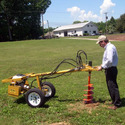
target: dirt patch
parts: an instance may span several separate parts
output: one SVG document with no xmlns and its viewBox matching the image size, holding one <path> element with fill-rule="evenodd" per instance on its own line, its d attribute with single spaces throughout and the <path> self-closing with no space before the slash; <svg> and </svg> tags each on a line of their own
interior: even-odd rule
<svg viewBox="0 0 125 125">
<path fill-rule="evenodd" d="M 124 41 L 125 41 L 125 34 L 115 34 L 117 35 L 114 34 L 112 35 L 107 35 L 108 39 L 111 40 Z"/>
<path fill-rule="evenodd" d="M 49 125 L 71 125 L 68 123 L 64 122 L 60 122 L 58 123 L 53 123 Z"/>
<path fill-rule="evenodd" d="M 90 114 L 91 114 L 93 110 L 94 110 L 98 107 L 100 103 L 98 102 L 90 104 L 86 104 L 82 101 L 74 104 L 70 104 L 68 109 L 70 113 L 71 112 L 74 111 L 81 112 L 81 110 L 85 110 Z"/>
<path fill-rule="evenodd" d="M 79 113 L 82 111 L 80 110 L 85 110 L 90 114 L 91 114 L 93 110 L 94 110 L 98 107 L 100 103 L 98 102 L 90 104 L 86 104 L 82 101 L 78 102 L 77 103 L 68 105 L 68 112 L 72 112 L 75 111 Z M 59 122 L 57 123 L 53 123 L 49 125 L 72 125 L 70 123 L 64 122 Z"/>
<path fill-rule="evenodd" d="M 106 35 L 108 38 L 110 42 L 110 40 L 113 41 L 125 41 L 125 34 L 114 34 L 110 35 Z M 93 38 L 86 38 L 80 37 L 82 38 L 78 37 L 74 37 L 76 38 L 67 38 L 70 39 L 79 39 L 92 40 L 96 40 L 97 42 L 97 39 Z"/>
</svg>

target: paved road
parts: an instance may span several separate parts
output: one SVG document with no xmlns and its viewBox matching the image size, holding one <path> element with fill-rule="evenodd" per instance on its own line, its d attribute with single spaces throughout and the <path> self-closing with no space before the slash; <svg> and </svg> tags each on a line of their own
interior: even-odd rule
<svg viewBox="0 0 125 125">
<path fill-rule="evenodd" d="M 80 39 L 89 40 L 93 40 L 97 41 L 99 39 L 87 38 L 81 38 L 78 37 L 74 38 L 65 38 L 68 39 L 77 39 L 82 40 Z M 117 40 L 108 40 L 111 41 L 119 41 Z"/>
<path fill-rule="evenodd" d="M 98 39 L 86 38 L 81 38 L 78 37 L 74 38 L 66 38 L 69 39 L 82 39 L 89 40 L 93 40 L 97 41 Z"/>
</svg>

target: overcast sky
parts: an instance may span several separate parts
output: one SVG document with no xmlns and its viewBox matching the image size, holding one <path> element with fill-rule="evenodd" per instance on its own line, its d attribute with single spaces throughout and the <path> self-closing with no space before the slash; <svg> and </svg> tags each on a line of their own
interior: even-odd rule
<svg viewBox="0 0 125 125">
<path fill-rule="evenodd" d="M 105 22 L 105 14 L 106 12 L 109 20 L 112 16 L 116 19 L 120 17 L 120 15 L 124 14 L 125 12 L 125 0 L 51 0 L 52 3 L 51 4 L 47 10 L 43 17 L 44 17 L 44 23 L 45 23 L 44 27 L 47 28 L 48 28 L 47 21 L 48 20 L 50 28 L 51 27 L 55 27 L 55 28 L 63 25 L 67 25 L 71 24 L 75 21 L 86 21 L 84 20 L 98 22 L 102 21 Z"/>
</svg>

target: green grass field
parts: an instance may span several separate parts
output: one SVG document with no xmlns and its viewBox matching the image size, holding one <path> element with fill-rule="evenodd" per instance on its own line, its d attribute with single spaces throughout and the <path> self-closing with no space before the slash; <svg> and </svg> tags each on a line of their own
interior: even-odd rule
<svg viewBox="0 0 125 125">
<path fill-rule="evenodd" d="M 85 94 L 84 90 L 87 89 L 84 85 L 87 85 L 88 77 L 88 72 L 76 72 L 69 75 L 63 76 L 54 79 L 50 79 L 47 81 L 52 82 L 56 89 L 56 93 L 55 97 L 46 102 L 44 106 L 40 108 L 33 108 L 29 107 L 22 96 L 18 98 L 9 97 L 7 92 L 9 83 L 4 83 L 0 82 L 0 125 L 11 125 L 9 124 L 17 125 L 49 125 L 53 123 L 63 123 L 69 125 L 125 125 L 125 76 L 125 42 L 115 42 L 114 40 L 113 44 L 117 47 L 119 58 L 118 71 L 119 69 L 118 77 L 117 81 L 119 86 L 120 94 L 122 101 L 122 107 L 114 111 L 110 110 L 106 107 L 110 106 L 107 104 L 110 100 L 110 98 L 105 81 L 104 71 L 102 72 L 92 71 L 91 81 L 94 85 L 94 94 L 93 96 L 97 103 L 90 105 L 85 105 L 82 100 L 86 97 L 82 95 Z M 70 39 L 60 38 L 61 39 L 39 40 L 22 41 L 12 42 L 0 42 L 0 81 L 4 79 L 17 74 L 30 73 L 32 72 L 39 73 L 51 71 L 64 59 L 69 58 L 75 59 L 78 50 L 84 50 L 88 56 L 88 60 L 92 60 L 94 66 L 100 65 L 101 63 L 103 53 L 104 49 L 98 46 L 100 45 L 95 45 L 96 41 Z M 72 68 L 72 66 L 68 65 L 62 65 L 60 70 Z"/>
</svg>

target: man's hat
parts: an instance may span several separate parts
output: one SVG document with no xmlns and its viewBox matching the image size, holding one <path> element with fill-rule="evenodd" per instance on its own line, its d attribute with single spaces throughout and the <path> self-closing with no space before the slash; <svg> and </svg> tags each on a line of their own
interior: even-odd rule
<svg viewBox="0 0 125 125">
<path fill-rule="evenodd" d="M 97 40 L 96 44 L 100 44 L 98 43 L 105 40 L 107 40 L 107 37 L 104 35 L 102 35 L 98 37 L 98 42 Z"/>
</svg>

